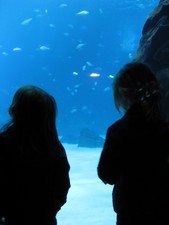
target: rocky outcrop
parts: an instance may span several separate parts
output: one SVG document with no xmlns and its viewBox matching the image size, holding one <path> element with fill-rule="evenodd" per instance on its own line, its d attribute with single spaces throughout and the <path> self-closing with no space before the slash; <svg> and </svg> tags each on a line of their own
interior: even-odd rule
<svg viewBox="0 0 169 225">
<path fill-rule="evenodd" d="M 156 74 L 157 76 L 161 81 L 161 86 L 163 93 L 163 99 L 162 103 L 164 114 L 168 121 L 169 119 L 169 0 L 161 0 L 159 4 L 158 5 L 149 16 L 143 28 L 142 35 L 142 37 L 140 41 L 140 45 L 135 56 L 134 61 L 138 61 L 140 62 L 147 63 L 152 69 Z"/>
<path fill-rule="evenodd" d="M 78 147 L 86 147 L 90 148 L 103 147 L 104 143 L 105 140 L 94 131 L 87 128 L 85 128 L 81 130 L 78 144 Z"/>
<path fill-rule="evenodd" d="M 61 143 L 76 144 L 77 144 L 79 140 L 79 136 L 72 134 L 64 134 L 60 139 Z"/>
<path fill-rule="evenodd" d="M 77 144 L 78 147 L 95 148 L 99 147 L 103 147 L 105 139 L 102 137 L 96 132 L 88 128 L 84 128 L 80 131 L 80 135 L 68 134 L 61 137 L 60 140 L 63 143 L 73 144 Z"/>
</svg>

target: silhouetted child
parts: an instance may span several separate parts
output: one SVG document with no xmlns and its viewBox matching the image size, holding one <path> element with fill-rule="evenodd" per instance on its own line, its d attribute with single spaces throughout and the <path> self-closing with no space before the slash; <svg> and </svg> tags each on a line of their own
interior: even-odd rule
<svg viewBox="0 0 169 225">
<path fill-rule="evenodd" d="M 56 103 L 53 97 L 51 96 L 43 90 L 35 86 L 29 85 L 18 89 L 15 94 L 11 105 L 9 109 L 9 113 L 12 119 L 10 123 L 0 135 L 0 173 L 1 177 L 0 182 L 0 217 L 5 217 L 5 225 L 56 225 L 56 214 L 66 202 L 67 194 L 70 187 L 69 174 L 69 165 L 64 148 L 63 147 L 58 138 L 55 122 L 57 110 Z"/>
<path fill-rule="evenodd" d="M 117 225 L 169 225 L 169 166 L 168 162 L 169 150 L 169 130 L 167 125 L 162 118 L 160 106 L 160 102 L 159 83 L 152 71 L 145 65 L 141 63 L 135 63 L 133 62 L 126 65 L 122 68 L 114 79 L 113 86 L 113 91 L 115 104 L 118 111 L 124 110 L 124 115 L 110 127 L 108 129 L 104 146 L 98 165 L 98 175 L 103 182 L 114 185 L 113 194 L 113 203 L 114 209 L 117 214 Z"/>
</svg>

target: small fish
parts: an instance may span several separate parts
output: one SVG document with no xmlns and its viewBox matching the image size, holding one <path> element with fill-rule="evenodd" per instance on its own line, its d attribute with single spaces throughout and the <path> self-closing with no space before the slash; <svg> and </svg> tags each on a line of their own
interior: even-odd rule
<svg viewBox="0 0 169 225">
<path fill-rule="evenodd" d="M 89 11 L 85 10 L 81 10 L 83 11 L 79 11 L 79 12 L 75 14 L 78 15 L 85 15 L 89 14 Z"/>
<path fill-rule="evenodd" d="M 39 47 L 39 50 L 43 51 L 47 51 L 51 49 L 50 48 L 46 46 L 43 45 Z"/>
<path fill-rule="evenodd" d="M 97 73 L 92 73 L 88 76 L 93 77 L 99 77 L 101 75 Z"/>
<path fill-rule="evenodd" d="M 85 71 L 86 69 L 86 65 L 83 65 L 82 67 L 82 71 Z"/>
<path fill-rule="evenodd" d="M 36 13 L 40 13 L 42 11 L 39 9 L 34 9 L 33 11 Z"/>
<path fill-rule="evenodd" d="M 132 59 L 133 57 L 132 53 L 129 53 L 128 55 L 129 59 Z"/>
<path fill-rule="evenodd" d="M 67 91 L 71 91 L 70 87 L 68 86 L 66 87 Z"/>
<path fill-rule="evenodd" d="M 8 56 L 8 53 L 6 52 L 2 52 L 2 55 L 7 56 Z"/>
<path fill-rule="evenodd" d="M 21 22 L 21 25 L 28 25 L 32 20 L 32 18 L 27 18 L 29 19 L 25 19 L 25 20 Z"/>
<path fill-rule="evenodd" d="M 75 27 L 71 24 L 68 24 L 68 27 L 72 29 Z"/>
<path fill-rule="evenodd" d="M 103 12 L 102 8 L 99 8 L 100 15 L 101 14 L 103 14 Z"/>
<path fill-rule="evenodd" d="M 105 89 L 104 87 L 104 92 L 106 92 L 110 90 L 110 87 L 106 87 Z"/>
<path fill-rule="evenodd" d="M 113 64 L 119 64 L 121 62 L 118 60 L 114 60 Z"/>
<path fill-rule="evenodd" d="M 70 113 L 74 113 L 77 112 L 77 108 L 72 108 L 74 109 L 70 110 Z"/>
<path fill-rule="evenodd" d="M 75 90 L 76 89 L 80 87 L 80 84 L 75 84 L 77 85 L 74 85 Z"/>
<path fill-rule="evenodd" d="M 20 47 L 17 47 L 13 48 L 13 51 L 18 52 L 16 51 L 21 51 L 22 49 Z"/>
<path fill-rule="evenodd" d="M 68 6 L 66 3 L 63 3 L 59 5 L 59 8 L 64 8 Z"/>
<path fill-rule="evenodd" d="M 146 8 L 145 7 L 144 4 L 137 4 L 138 7 L 142 9 Z"/>
<path fill-rule="evenodd" d="M 92 67 L 94 65 L 90 62 L 88 61 L 86 62 L 87 66 Z"/>
<path fill-rule="evenodd" d="M 87 106 L 85 105 L 83 105 L 82 110 L 83 111 L 87 110 Z"/>
<path fill-rule="evenodd" d="M 100 43 L 98 45 L 99 48 L 104 48 L 104 45 Z"/>
<path fill-rule="evenodd" d="M 86 44 L 82 43 L 81 43 L 77 45 L 76 48 L 78 50 L 82 50 L 83 48 Z"/>
<path fill-rule="evenodd" d="M 64 32 L 63 35 L 67 37 L 69 36 L 69 33 L 68 32 Z"/>
<path fill-rule="evenodd" d="M 83 30 L 87 30 L 87 27 L 85 26 L 81 26 L 80 29 Z"/>
<path fill-rule="evenodd" d="M 110 74 L 108 77 L 112 79 L 114 78 L 114 76 Z"/>
<path fill-rule="evenodd" d="M 55 25 L 50 23 L 49 26 L 50 28 L 54 28 L 55 26 Z"/>
<path fill-rule="evenodd" d="M 72 74 L 77 76 L 78 74 L 78 72 L 74 71 Z"/>
<path fill-rule="evenodd" d="M 48 71 L 48 68 L 46 66 L 42 66 L 41 69 L 43 71 Z"/>
</svg>

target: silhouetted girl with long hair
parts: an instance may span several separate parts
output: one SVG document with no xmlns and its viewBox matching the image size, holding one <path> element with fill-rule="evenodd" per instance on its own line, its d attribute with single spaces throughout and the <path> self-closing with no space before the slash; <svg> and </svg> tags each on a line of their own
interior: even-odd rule
<svg viewBox="0 0 169 225">
<path fill-rule="evenodd" d="M 121 69 L 114 79 L 113 86 L 113 92 L 115 104 L 118 111 L 123 111 L 124 115 L 110 127 L 108 129 L 104 146 L 98 165 L 98 174 L 102 182 L 114 185 L 113 194 L 113 203 L 114 209 L 117 214 L 117 225 L 165 225 L 169 224 L 169 165 L 168 161 L 169 153 L 169 132 L 168 125 L 164 120 L 161 112 L 159 83 L 154 74 L 147 65 L 140 63 L 133 62 L 126 65 Z"/>
<path fill-rule="evenodd" d="M 11 105 L 9 109 L 9 113 L 11 117 L 11 121 L 6 128 L 0 135 L 0 173 L 2 178 L 0 182 L 0 191 L 1 201 L 0 205 L 1 209 L 0 216 L 4 216 L 6 225 L 10 225 L 14 224 L 21 225 L 56 225 L 56 214 L 65 203 L 68 191 L 70 187 L 69 174 L 69 165 L 64 148 L 63 147 L 58 138 L 55 122 L 57 111 L 56 103 L 53 97 L 43 90 L 35 86 L 29 85 L 18 89 L 15 94 Z"/>
</svg>

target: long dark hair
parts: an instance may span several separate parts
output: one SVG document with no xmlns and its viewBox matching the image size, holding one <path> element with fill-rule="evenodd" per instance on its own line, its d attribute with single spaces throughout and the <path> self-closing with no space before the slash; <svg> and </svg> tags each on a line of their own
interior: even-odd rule
<svg viewBox="0 0 169 225">
<path fill-rule="evenodd" d="M 124 112 L 125 112 L 132 106 L 135 104 L 140 104 L 142 108 L 145 113 L 147 120 L 152 120 L 161 119 L 161 109 L 160 100 L 161 98 L 159 90 L 159 86 L 160 82 L 157 79 L 155 75 L 148 65 L 141 63 L 137 62 L 133 62 L 127 64 L 121 69 L 120 70 L 114 79 L 112 86 L 113 88 L 113 92 L 116 109 L 120 112 L 121 107 Z"/>
<path fill-rule="evenodd" d="M 11 117 L 12 121 L 11 122 L 15 132 L 18 144 L 23 154 L 25 154 L 31 151 L 42 153 L 49 152 L 55 154 L 59 146 L 59 142 L 55 123 L 57 111 L 56 103 L 54 98 L 46 92 L 40 88 L 32 85 L 23 86 L 17 90 L 13 98 L 12 104 L 9 108 L 9 113 Z"/>
</svg>

